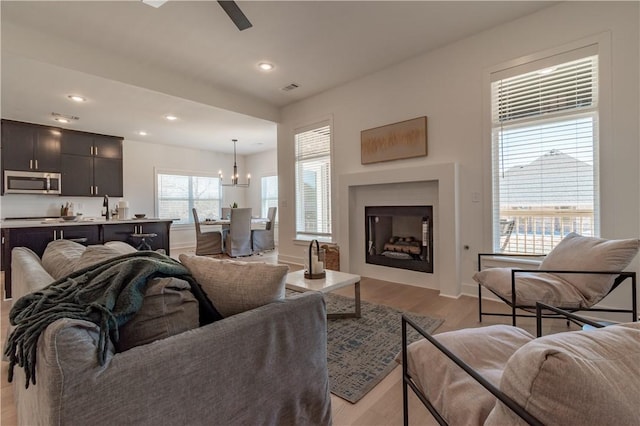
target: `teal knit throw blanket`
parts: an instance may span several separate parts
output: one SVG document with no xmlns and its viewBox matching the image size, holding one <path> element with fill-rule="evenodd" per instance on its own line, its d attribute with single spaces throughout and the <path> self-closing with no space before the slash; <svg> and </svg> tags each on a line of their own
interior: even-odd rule
<svg viewBox="0 0 640 426">
<path fill-rule="evenodd" d="M 64 278 L 58 280 L 39 291 L 27 295 L 17 300 L 10 312 L 10 323 L 16 327 L 10 334 L 4 353 L 9 359 L 9 382 L 13 380 L 13 369 L 16 364 L 25 369 L 27 389 L 30 381 L 36 385 L 35 370 L 38 338 L 48 325 L 61 318 L 67 318 L 91 321 L 99 326 L 99 339 L 97 351 L 98 362 L 104 365 L 108 349 L 108 344 L 110 333 L 114 341 L 118 341 L 118 328 L 131 319 L 142 305 L 147 282 L 154 277 L 175 277 L 183 279 L 190 283 L 192 291 L 201 305 L 200 311 L 201 324 L 211 322 L 221 318 L 198 284 L 194 281 L 189 272 L 182 264 L 167 256 L 151 251 L 141 251 L 116 257 L 75 272 Z M 203 315 L 203 306 L 209 310 Z"/>
</svg>

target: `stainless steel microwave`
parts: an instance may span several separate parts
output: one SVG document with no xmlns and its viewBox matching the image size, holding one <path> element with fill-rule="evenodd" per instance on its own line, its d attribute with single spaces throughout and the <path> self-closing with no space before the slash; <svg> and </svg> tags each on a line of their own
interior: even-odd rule
<svg viewBox="0 0 640 426">
<path fill-rule="evenodd" d="M 27 194 L 44 194 L 57 195 L 61 194 L 61 173 L 38 172 L 12 171 L 4 170 L 4 194 L 16 193 Z"/>
</svg>

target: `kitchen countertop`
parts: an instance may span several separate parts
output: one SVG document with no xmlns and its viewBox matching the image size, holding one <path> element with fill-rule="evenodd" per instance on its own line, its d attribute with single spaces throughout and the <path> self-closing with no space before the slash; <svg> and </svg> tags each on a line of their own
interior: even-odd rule
<svg viewBox="0 0 640 426">
<path fill-rule="evenodd" d="M 94 225 L 98 224 L 103 225 L 133 223 L 141 223 L 162 222 L 173 221 L 178 219 L 171 219 L 149 218 L 146 217 L 141 219 L 132 218 L 130 219 L 114 219 L 106 220 L 103 218 L 83 218 L 82 220 L 66 221 L 60 218 L 49 219 L 3 220 L 0 223 L 0 228 L 26 228 L 37 227 L 60 226 L 73 226 Z"/>
</svg>

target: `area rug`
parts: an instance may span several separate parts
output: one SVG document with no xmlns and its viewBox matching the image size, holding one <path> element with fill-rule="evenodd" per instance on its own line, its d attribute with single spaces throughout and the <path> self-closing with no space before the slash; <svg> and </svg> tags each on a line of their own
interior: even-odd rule
<svg viewBox="0 0 640 426">
<path fill-rule="evenodd" d="M 401 318 L 403 311 L 385 306 L 362 301 L 361 306 L 362 318 L 336 319 L 328 320 L 328 366 L 330 381 L 330 389 L 332 393 L 354 404 L 371 390 L 398 365 L 395 360 L 402 347 Z M 329 293 L 325 297 L 328 313 L 354 311 L 354 299 Z M 436 319 L 416 314 L 406 313 L 428 332 L 433 332 L 443 323 L 443 319 Z M 409 343 L 422 336 L 410 328 Z"/>
</svg>

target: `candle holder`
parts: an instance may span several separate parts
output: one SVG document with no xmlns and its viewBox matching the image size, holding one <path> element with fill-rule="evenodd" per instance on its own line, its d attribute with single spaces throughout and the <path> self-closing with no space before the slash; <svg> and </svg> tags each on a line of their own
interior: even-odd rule
<svg viewBox="0 0 640 426">
<path fill-rule="evenodd" d="M 306 267 L 304 274 L 304 277 L 308 279 L 321 279 L 326 277 L 324 266 L 325 256 L 325 250 L 320 248 L 319 244 L 317 240 L 314 240 L 310 243 L 307 255 L 308 255 Z"/>
</svg>

